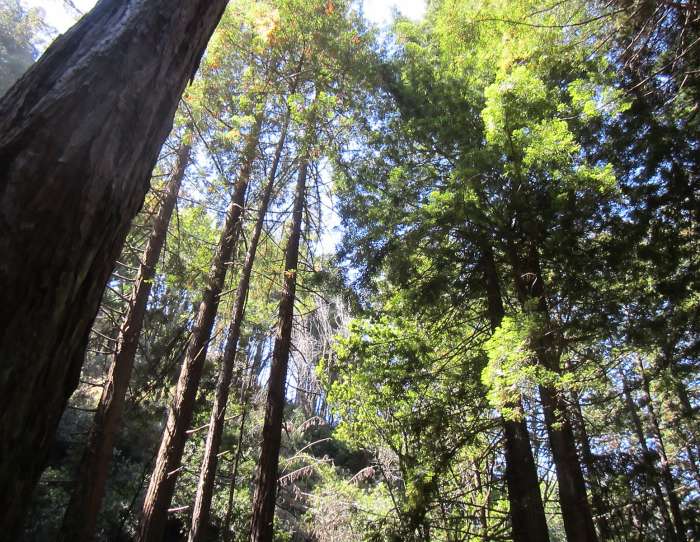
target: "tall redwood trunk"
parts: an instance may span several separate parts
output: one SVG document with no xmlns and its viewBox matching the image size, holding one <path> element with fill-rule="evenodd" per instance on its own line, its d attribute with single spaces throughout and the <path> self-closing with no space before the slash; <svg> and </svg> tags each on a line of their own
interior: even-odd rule
<svg viewBox="0 0 700 542">
<path fill-rule="evenodd" d="M 176 106 L 225 7 L 227 0 L 192 0 L 188 2 L 102 0 L 81 21 L 49 47 L 45 54 L 0 100 L 0 307 L 0 531 L 9 539 L 15 538 L 69 396 L 77 386 L 89 333 L 104 288 L 133 219 L 142 204 L 160 148 L 170 130 Z"/>
<path fill-rule="evenodd" d="M 212 409 L 203 459 L 193 512 L 191 529 L 188 538 L 190 542 L 199 542 L 205 539 L 214 488 L 215 477 L 218 461 L 218 455 L 223 432 L 225 415 L 241 328 L 243 322 L 250 280 L 258 246 L 272 193 L 286 137 L 288 121 L 284 124 L 276 149 L 267 184 L 260 202 L 256 223 L 250 241 L 244 264 L 236 291 L 232 319 L 229 326 L 228 335 L 217 383 L 214 403 Z"/>
<path fill-rule="evenodd" d="M 568 412 L 568 405 L 564 397 L 553 387 L 542 385 L 539 388 L 550 447 L 556 470 L 559 493 L 559 500 L 568 542 L 597 542 L 598 540 L 586 491 L 585 481 L 577 453 L 575 438 Z M 537 249 L 530 242 L 526 242 L 526 256 L 524 260 L 520 258 L 514 246 L 510 243 L 509 252 L 517 290 L 524 310 L 534 312 L 541 321 L 542 328 L 532 338 L 536 359 L 539 365 L 556 374 L 561 373 L 559 348 L 551 324 Z"/>
<path fill-rule="evenodd" d="M 132 292 L 128 310 L 120 327 L 116 349 L 80 464 L 75 487 L 64 516 L 60 539 L 66 542 L 88 542 L 94 539 L 98 514 L 101 507 L 112 457 L 114 439 L 120 424 L 128 386 L 130 381 L 140 335 L 157 263 L 166 238 L 169 223 L 190 158 L 190 144 L 182 142 L 180 146 L 176 164 L 154 224 L 151 236 L 144 251 Z"/>
<path fill-rule="evenodd" d="M 668 458 L 664 441 L 652 399 L 649 380 L 642 362 L 641 357 L 638 360 L 638 366 L 642 382 L 641 388 L 643 401 L 646 405 L 649 419 L 660 460 L 661 477 L 665 487 L 670 508 L 675 534 L 674 540 L 678 542 L 687 542 L 687 536 L 680 504 L 680 500 L 676 492 L 676 487 Z"/>
<path fill-rule="evenodd" d="M 525 417 L 518 420 L 502 419 L 505 441 L 506 479 L 510 511 L 513 542 L 549 542 L 549 535 L 544 508 L 539 487 L 539 481 L 530 443 L 530 437 Z M 485 244 L 481 247 L 482 257 L 482 265 L 487 293 L 489 320 L 493 331 L 500 326 L 505 313 L 502 301 L 500 285 L 492 249 L 489 245 Z M 518 399 L 508 406 L 510 410 L 522 412 L 522 401 Z"/>
<path fill-rule="evenodd" d="M 303 159 L 299 172 L 295 193 L 291 232 L 285 250 L 284 282 L 279 311 L 278 328 L 271 362 L 262 441 L 253 506 L 251 533 L 251 542 L 272 542 L 274 516 L 277 491 L 279 457 L 288 362 L 291 344 L 299 249 L 302 226 L 302 220 L 308 169 L 308 156 Z"/>
<path fill-rule="evenodd" d="M 141 542 L 162 542 L 167 514 L 174 492 L 189 427 L 192 420 L 195 400 L 205 361 L 212 330 L 225 280 L 226 273 L 233 255 L 239 230 L 241 215 L 251 172 L 255 160 L 262 118 L 259 114 L 247 138 L 243 152 L 241 170 L 227 211 L 218 246 L 212 261 L 211 268 L 181 370 L 142 510 L 142 516 L 137 540 Z"/>
</svg>

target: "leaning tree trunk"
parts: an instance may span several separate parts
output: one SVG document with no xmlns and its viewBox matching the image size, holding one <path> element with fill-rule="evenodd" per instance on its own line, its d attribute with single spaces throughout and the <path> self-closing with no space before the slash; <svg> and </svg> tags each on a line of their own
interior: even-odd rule
<svg viewBox="0 0 700 542">
<path fill-rule="evenodd" d="M 674 359 L 674 351 L 678 341 L 675 337 L 669 339 L 669 343 L 664 345 L 662 355 L 656 359 L 655 370 L 664 373 L 666 378 L 670 379 L 670 383 L 675 392 L 675 401 L 672 395 L 667 402 L 668 408 L 673 414 L 673 426 L 681 442 L 685 442 L 685 449 L 688 456 L 688 462 L 698 485 L 700 488 L 700 469 L 697 464 L 700 457 L 700 443 L 697 437 L 700 433 L 700 427 L 698 417 L 692 404 L 689 393 L 676 359 Z"/>
<path fill-rule="evenodd" d="M 176 164 L 154 224 L 151 236 L 144 251 L 132 292 L 128 310 L 120 327 L 116 349 L 80 464 L 75 487 L 63 519 L 60 539 L 66 542 L 89 542 L 94 539 L 97 518 L 103 499 L 112 456 L 114 439 L 120 424 L 128 387 L 130 381 L 140 335 L 157 263 L 166 238 L 169 223 L 190 158 L 191 146 L 184 139 L 180 146 Z"/>
<path fill-rule="evenodd" d="M 224 10 L 227 0 L 194 0 L 174 3 L 169 0 L 144 0 L 137 2 L 102 0 L 81 21 L 49 47 L 46 53 L 0 100 L 0 307 L 0 529 L 9 540 L 15 537 L 70 394 L 76 389 L 91 326 L 104 288 L 133 218 L 142 204 L 160 148 L 171 127 L 177 103 L 188 81 L 192 78 L 205 47 Z"/>
<path fill-rule="evenodd" d="M 308 156 L 302 160 L 295 192 L 292 226 L 285 250 L 284 284 L 280 303 L 278 327 L 271 363 L 263 432 L 263 438 L 258 466 L 257 482 L 253 500 L 253 509 L 251 531 L 251 542 L 271 542 L 273 535 L 273 525 L 277 491 L 279 458 L 287 371 L 291 342 L 299 250 L 308 166 Z"/>
<path fill-rule="evenodd" d="M 192 420 L 196 394 L 200 381 L 224 283 L 228 265 L 231 260 L 239 231 L 240 219 L 250 176 L 255 159 L 262 119 L 259 114 L 247 138 L 242 157 L 242 166 L 226 216 L 217 249 L 213 258 L 206 288 L 204 289 L 196 320 L 188 345 L 162 438 L 142 510 L 142 516 L 137 540 L 141 542 L 162 542 L 168 510 L 173 495 L 189 427 Z"/>
<path fill-rule="evenodd" d="M 539 481 L 530 443 L 530 437 L 525 417 L 521 416 L 519 420 L 501 418 L 505 440 L 506 479 L 508 489 L 512 534 L 514 542 L 549 542 L 549 535 L 544 508 L 539 487 Z M 493 332 L 499 327 L 505 314 L 501 294 L 500 284 L 491 246 L 484 244 L 481 249 L 482 254 L 481 265 L 484 276 L 487 296 L 489 321 Z M 522 402 L 520 397 L 508 406 L 509 410 L 522 412 Z"/>
<path fill-rule="evenodd" d="M 284 124 L 276 149 L 267 184 L 259 204 L 258 214 L 235 295 L 232 319 L 229 326 L 228 335 L 219 373 L 200 475 L 193 511 L 191 529 L 188 538 L 189 542 L 199 542 L 205 539 L 214 488 L 215 477 L 218 461 L 218 455 L 224 427 L 224 421 L 242 323 L 244 318 L 248 291 L 259 240 L 261 236 L 277 173 L 286 137 L 288 120 Z"/>
<path fill-rule="evenodd" d="M 700 442 L 696 436 L 700 434 L 695 418 L 697 418 L 686 387 L 682 381 L 678 380 L 673 384 L 679 401 L 674 401 L 672 396 L 668 401 L 668 407 L 670 411 L 674 413 L 674 425 L 679 438 L 684 442 L 689 465 L 695 479 L 697 486 L 700 487 Z"/>
<path fill-rule="evenodd" d="M 598 542 L 590 506 L 587 498 L 585 482 L 578 456 L 575 438 L 568 411 L 568 404 L 556 388 L 540 384 L 539 389 L 550 447 L 555 466 L 558 484 L 560 506 L 568 542 Z M 551 324 L 537 248 L 531 242 L 525 241 L 526 249 L 526 258 L 522 261 L 511 241 L 509 244 L 509 253 L 513 270 L 516 289 L 524 310 L 534 311 L 541 320 L 543 326 L 532 339 L 538 364 L 554 374 L 561 374 L 559 349 Z"/>
</svg>

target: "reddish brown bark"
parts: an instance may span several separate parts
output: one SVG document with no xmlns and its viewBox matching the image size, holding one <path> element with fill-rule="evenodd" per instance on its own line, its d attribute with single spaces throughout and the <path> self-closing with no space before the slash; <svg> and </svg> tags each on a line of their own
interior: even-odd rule
<svg viewBox="0 0 700 542">
<path fill-rule="evenodd" d="M 140 335 L 157 263 L 166 238 L 169 223 L 190 158 L 190 144 L 181 143 L 176 164 L 154 224 L 151 236 L 144 251 L 132 292 L 128 310 L 120 328 L 116 349 L 80 464 L 75 487 L 65 514 L 59 539 L 68 542 L 87 542 L 94 539 L 98 514 L 101 507 L 112 457 L 114 439 L 120 424 L 128 387 L 130 381 Z"/>
<path fill-rule="evenodd" d="M 200 382 L 209 343 L 229 262 L 232 258 L 239 230 L 239 224 L 252 167 L 255 159 L 262 117 L 258 117 L 247 139 L 243 153 L 241 170 L 226 215 L 220 239 L 199 308 L 177 384 L 142 510 L 142 516 L 137 539 L 142 542 L 162 542 L 169 507 L 173 496 L 189 427 L 192 419 L 196 394 Z"/>
<path fill-rule="evenodd" d="M 226 5 L 226 0 L 195 0 L 175 4 L 166 0 L 147 0 L 136 3 L 119 0 L 104 0 L 52 45 L 42 57 L 0 100 L 0 305 L 0 488 L 0 528 L 7 539 L 14 539 L 69 396 L 77 386 L 88 335 L 106 283 L 136 212 L 141 207 L 160 148 L 170 129 L 177 104 Z"/>
<path fill-rule="evenodd" d="M 277 492 L 279 457 L 285 398 L 285 391 L 292 332 L 298 260 L 308 167 L 308 158 L 304 158 L 300 167 L 295 193 L 292 226 L 285 250 L 284 284 L 280 303 L 277 334 L 273 350 L 270 371 L 261 449 L 254 496 L 251 532 L 251 542 L 272 542 L 274 516 Z"/>
<path fill-rule="evenodd" d="M 568 542 L 598 542 L 591 510 L 587 497 L 584 477 L 576 448 L 576 442 L 569 415 L 567 402 L 555 388 L 549 386 L 541 385 L 539 389 L 550 446 L 557 476 L 560 506 Z M 551 323 L 537 249 L 529 242 L 525 242 L 526 257 L 521 259 L 512 243 L 509 246 L 509 255 L 513 270 L 516 289 L 524 310 L 534 313 L 540 321 L 541 328 L 532 338 L 537 364 L 556 374 L 561 374 L 559 349 Z"/>
<path fill-rule="evenodd" d="M 505 443 L 506 476 L 512 532 L 514 542 L 549 542 L 549 535 L 544 508 L 539 487 L 539 481 L 530 443 L 530 436 L 525 419 L 523 415 L 519 420 L 502 419 Z M 491 247 L 485 244 L 482 248 L 482 265 L 487 295 L 489 320 L 493 331 L 500 326 L 505 313 L 502 301 L 500 283 Z M 519 399 L 508 405 L 509 410 L 522 412 L 522 401 Z"/>
<path fill-rule="evenodd" d="M 218 454 L 224 427 L 224 421 L 240 334 L 245 313 L 245 309 L 250 281 L 258 245 L 262 232 L 275 181 L 280 160 L 286 137 L 287 123 L 285 123 L 278 142 L 267 184 L 261 199 L 255 226 L 251 236 L 239 283 L 236 290 L 232 319 L 229 326 L 228 335 L 217 383 L 214 403 L 212 409 L 204 454 L 193 511 L 191 529 L 188 538 L 190 542 L 199 542 L 205 538 L 213 494 L 216 471 L 218 463 Z"/>
</svg>

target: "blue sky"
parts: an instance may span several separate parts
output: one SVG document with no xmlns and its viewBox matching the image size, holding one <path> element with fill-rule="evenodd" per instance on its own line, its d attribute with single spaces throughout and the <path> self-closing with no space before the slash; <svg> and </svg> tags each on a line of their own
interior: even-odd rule
<svg viewBox="0 0 700 542">
<path fill-rule="evenodd" d="M 378 24 L 385 24 L 391 21 L 393 10 L 396 9 L 403 15 L 413 19 L 420 19 L 424 14 L 426 7 L 426 0 L 403 0 L 399 1 L 393 0 L 363 0 L 363 7 L 365 16 L 372 21 Z"/>
<path fill-rule="evenodd" d="M 362 0 L 364 13 L 368 19 L 380 25 L 384 25 L 391 21 L 393 10 L 397 9 L 403 15 L 415 19 L 421 18 L 425 10 L 426 4 L 425 0 Z M 46 21 L 60 32 L 64 32 L 75 21 L 77 14 L 70 9 L 63 0 L 21 0 L 24 5 L 30 7 L 40 7 L 46 12 Z M 82 11 L 87 11 L 95 4 L 95 0 L 73 0 L 73 4 Z"/>
</svg>

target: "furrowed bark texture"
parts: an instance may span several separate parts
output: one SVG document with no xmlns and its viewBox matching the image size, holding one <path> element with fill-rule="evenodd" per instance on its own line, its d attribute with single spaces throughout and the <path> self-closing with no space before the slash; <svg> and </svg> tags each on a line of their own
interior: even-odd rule
<svg viewBox="0 0 700 542">
<path fill-rule="evenodd" d="M 49 48 L 45 54 L 0 100 L 0 304 L 0 485 L 0 528 L 7 539 L 14 539 L 43 466 L 65 403 L 77 385 L 88 336 L 104 288 L 132 220 L 142 204 L 158 152 L 171 127 L 176 106 L 225 7 L 226 0 L 193 0 L 175 4 L 168 0 L 104 0 Z"/>
<path fill-rule="evenodd" d="M 519 420 L 502 419 L 505 441 L 506 479 L 508 490 L 513 542 L 549 542 L 549 535 L 544 508 L 540 492 L 537 471 L 530 443 L 530 436 L 524 416 Z M 502 301 L 500 285 L 492 249 L 486 244 L 482 249 L 482 267 L 487 291 L 488 311 L 491 327 L 494 331 L 500 326 L 505 313 Z M 516 400 L 509 408 L 523 412 L 521 400 Z"/>
<path fill-rule="evenodd" d="M 213 258 L 207 285 L 204 291 L 181 370 L 142 510 L 142 516 L 137 540 L 144 542 L 162 542 L 169 507 L 173 496 L 189 427 L 191 423 L 196 395 L 201 377 L 222 291 L 224 286 L 226 273 L 233 255 L 239 231 L 239 225 L 249 180 L 255 157 L 262 120 L 258 117 L 247 139 L 243 153 L 242 166 L 226 216 L 217 250 Z"/>
<path fill-rule="evenodd" d="M 190 145 L 182 143 L 179 149 L 177 161 L 153 227 L 151 236 L 144 251 L 132 291 L 129 308 L 120 328 L 116 349 L 81 461 L 74 490 L 64 516 L 59 539 L 66 542 L 88 542 L 94 539 L 98 514 L 101 507 L 111 463 L 114 442 L 121 420 L 138 344 L 157 263 L 164 245 L 171 216 L 176 204 L 180 187 L 190 160 Z"/>
<path fill-rule="evenodd" d="M 296 187 L 291 231 L 285 250 L 284 286 L 280 303 L 277 335 L 274 346 L 270 370 L 268 390 L 256 487 L 253 500 L 253 509 L 251 531 L 251 542 L 272 542 L 274 516 L 277 492 L 279 457 L 288 363 L 291 344 L 299 249 L 308 165 L 308 157 L 301 164 Z"/>
<path fill-rule="evenodd" d="M 558 391 L 552 387 L 541 385 L 539 389 L 550 446 L 557 476 L 560 503 L 566 535 L 569 542 L 597 542 L 598 538 L 596 533 L 591 510 L 587 497 L 585 483 L 576 448 L 576 442 L 569 416 L 567 403 Z M 550 324 L 551 321 L 536 247 L 527 242 L 527 256 L 522 260 L 512 246 L 509 249 L 518 294 L 524 309 L 534 313 L 542 322 L 543 329 L 533 338 L 536 359 L 539 365 L 556 374 L 561 373 L 559 349 Z"/>
<path fill-rule="evenodd" d="M 271 197 L 282 152 L 286 137 L 287 123 L 283 127 L 276 149 L 267 184 L 260 202 L 258 214 L 236 292 L 232 318 L 218 378 L 214 403 L 212 409 L 202 465 L 194 504 L 191 529 L 188 538 L 189 542 L 199 542 L 205 539 L 214 487 L 219 452 L 224 426 L 225 415 L 233 373 L 234 366 L 245 310 L 250 280 L 258 246 Z"/>
</svg>

